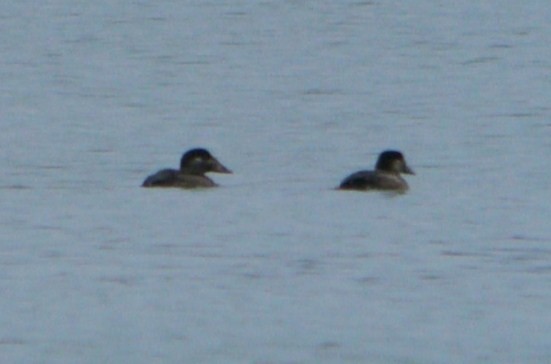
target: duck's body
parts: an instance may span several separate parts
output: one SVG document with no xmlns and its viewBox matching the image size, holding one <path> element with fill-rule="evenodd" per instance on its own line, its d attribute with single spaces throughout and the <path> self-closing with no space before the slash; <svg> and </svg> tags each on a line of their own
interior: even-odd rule
<svg viewBox="0 0 551 364">
<path fill-rule="evenodd" d="M 401 152 L 395 151 L 385 151 L 379 155 L 375 170 L 371 171 L 362 171 L 356 172 L 345 178 L 340 184 L 339 189 L 348 190 L 359 190 L 363 191 L 376 190 L 403 192 L 407 191 L 409 187 L 405 179 L 403 179 L 399 173 L 414 174 L 413 170 L 408 167 Z"/>
<path fill-rule="evenodd" d="M 178 170 L 172 169 L 163 169 L 152 175 L 148 176 L 141 186 L 146 187 L 174 187 L 187 188 L 210 187 L 214 187 L 218 185 L 210 178 L 204 175 L 193 175 L 182 173 Z"/>
<path fill-rule="evenodd" d="M 208 172 L 227 173 L 232 173 L 229 169 L 224 166 L 206 150 L 201 148 L 197 149 L 193 149 L 187 152 L 182 156 L 179 170 L 173 169 L 163 169 L 147 177 L 142 184 L 143 187 L 161 187 L 198 188 L 214 187 L 218 185 L 211 179 L 204 174 Z"/>
</svg>

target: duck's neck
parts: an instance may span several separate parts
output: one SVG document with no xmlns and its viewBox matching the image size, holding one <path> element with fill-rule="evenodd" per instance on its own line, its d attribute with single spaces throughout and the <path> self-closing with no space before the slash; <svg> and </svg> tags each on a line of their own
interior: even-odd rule
<svg viewBox="0 0 551 364">
<path fill-rule="evenodd" d="M 376 169 L 376 172 L 384 174 L 395 175 L 395 176 L 399 176 L 401 174 L 397 171 L 384 169 Z"/>
<path fill-rule="evenodd" d="M 181 173 L 189 175 L 194 175 L 201 176 L 205 174 L 206 172 L 205 168 L 195 165 L 191 165 L 193 166 L 181 166 L 180 171 Z"/>
</svg>

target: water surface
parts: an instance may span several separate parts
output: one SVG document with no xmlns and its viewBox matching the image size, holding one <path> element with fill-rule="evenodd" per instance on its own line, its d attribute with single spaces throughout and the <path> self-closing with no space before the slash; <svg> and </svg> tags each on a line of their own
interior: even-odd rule
<svg viewBox="0 0 551 364">
<path fill-rule="evenodd" d="M 545 1 L 441 4 L 430 0 L 398 5 L 379 1 L 215 1 L 167 1 L 152 3 L 145 1 L 48 2 L 4 1 L 0 6 L 0 116 L 2 120 L 0 198 L 0 293 L 0 353 L 9 363 L 116 363 L 217 362 L 286 363 L 355 362 L 383 363 L 550 362 L 551 238 L 549 197 L 551 112 L 550 107 L 550 9 Z M 156 190 L 138 188 L 145 176 L 163 167 L 177 167 L 181 153 L 194 146 L 206 147 L 236 174 L 211 176 L 223 187 L 204 191 Z M 372 167 L 379 152 L 387 148 L 401 149 L 418 176 L 407 176 L 411 191 L 401 196 L 333 190 L 349 172 Z"/>
</svg>

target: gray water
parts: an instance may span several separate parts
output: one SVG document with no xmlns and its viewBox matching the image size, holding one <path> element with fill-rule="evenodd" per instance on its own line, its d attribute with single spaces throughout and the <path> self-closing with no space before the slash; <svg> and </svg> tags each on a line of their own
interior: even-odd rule
<svg viewBox="0 0 551 364">
<path fill-rule="evenodd" d="M 551 146 L 551 7 L 547 0 L 470 2 L 298 1 L 6 1 L 0 2 L 0 146 L 0 203 L 0 357 L 7 363 L 551 363 L 551 210 L 550 206 Z M 206 147 L 235 174 L 211 176 L 221 188 L 199 191 L 139 189 L 145 176 L 163 167 L 177 167 L 182 151 L 198 146 Z M 334 191 L 343 177 L 359 169 L 372 168 L 379 151 L 389 148 L 401 149 L 418 175 L 406 177 L 411 189 L 404 195 Z"/>
</svg>

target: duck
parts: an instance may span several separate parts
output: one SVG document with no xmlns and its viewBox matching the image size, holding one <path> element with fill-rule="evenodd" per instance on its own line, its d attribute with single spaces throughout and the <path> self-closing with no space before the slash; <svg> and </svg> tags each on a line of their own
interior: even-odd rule
<svg viewBox="0 0 551 364">
<path fill-rule="evenodd" d="M 367 191 L 376 190 L 402 192 L 408 191 L 409 187 L 405 179 L 401 177 L 400 173 L 415 175 L 414 171 L 408 166 L 402 153 L 396 150 L 384 150 L 379 156 L 374 170 L 366 170 L 355 172 L 344 179 L 341 183 L 338 189 L 343 190 L 350 190 Z"/>
<path fill-rule="evenodd" d="M 195 148 L 184 153 L 181 158 L 179 170 L 167 168 L 168 169 L 162 169 L 146 178 L 142 184 L 142 187 L 174 187 L 187 189 L 198 188 L 205 188 L 218 186 L 214 181 L 204 174 L 208 172 L 214 172 L 218 173 L 231 174 L 232 171 L 219 162 L 209 151 L 203 148 Z"/>
</svg>

